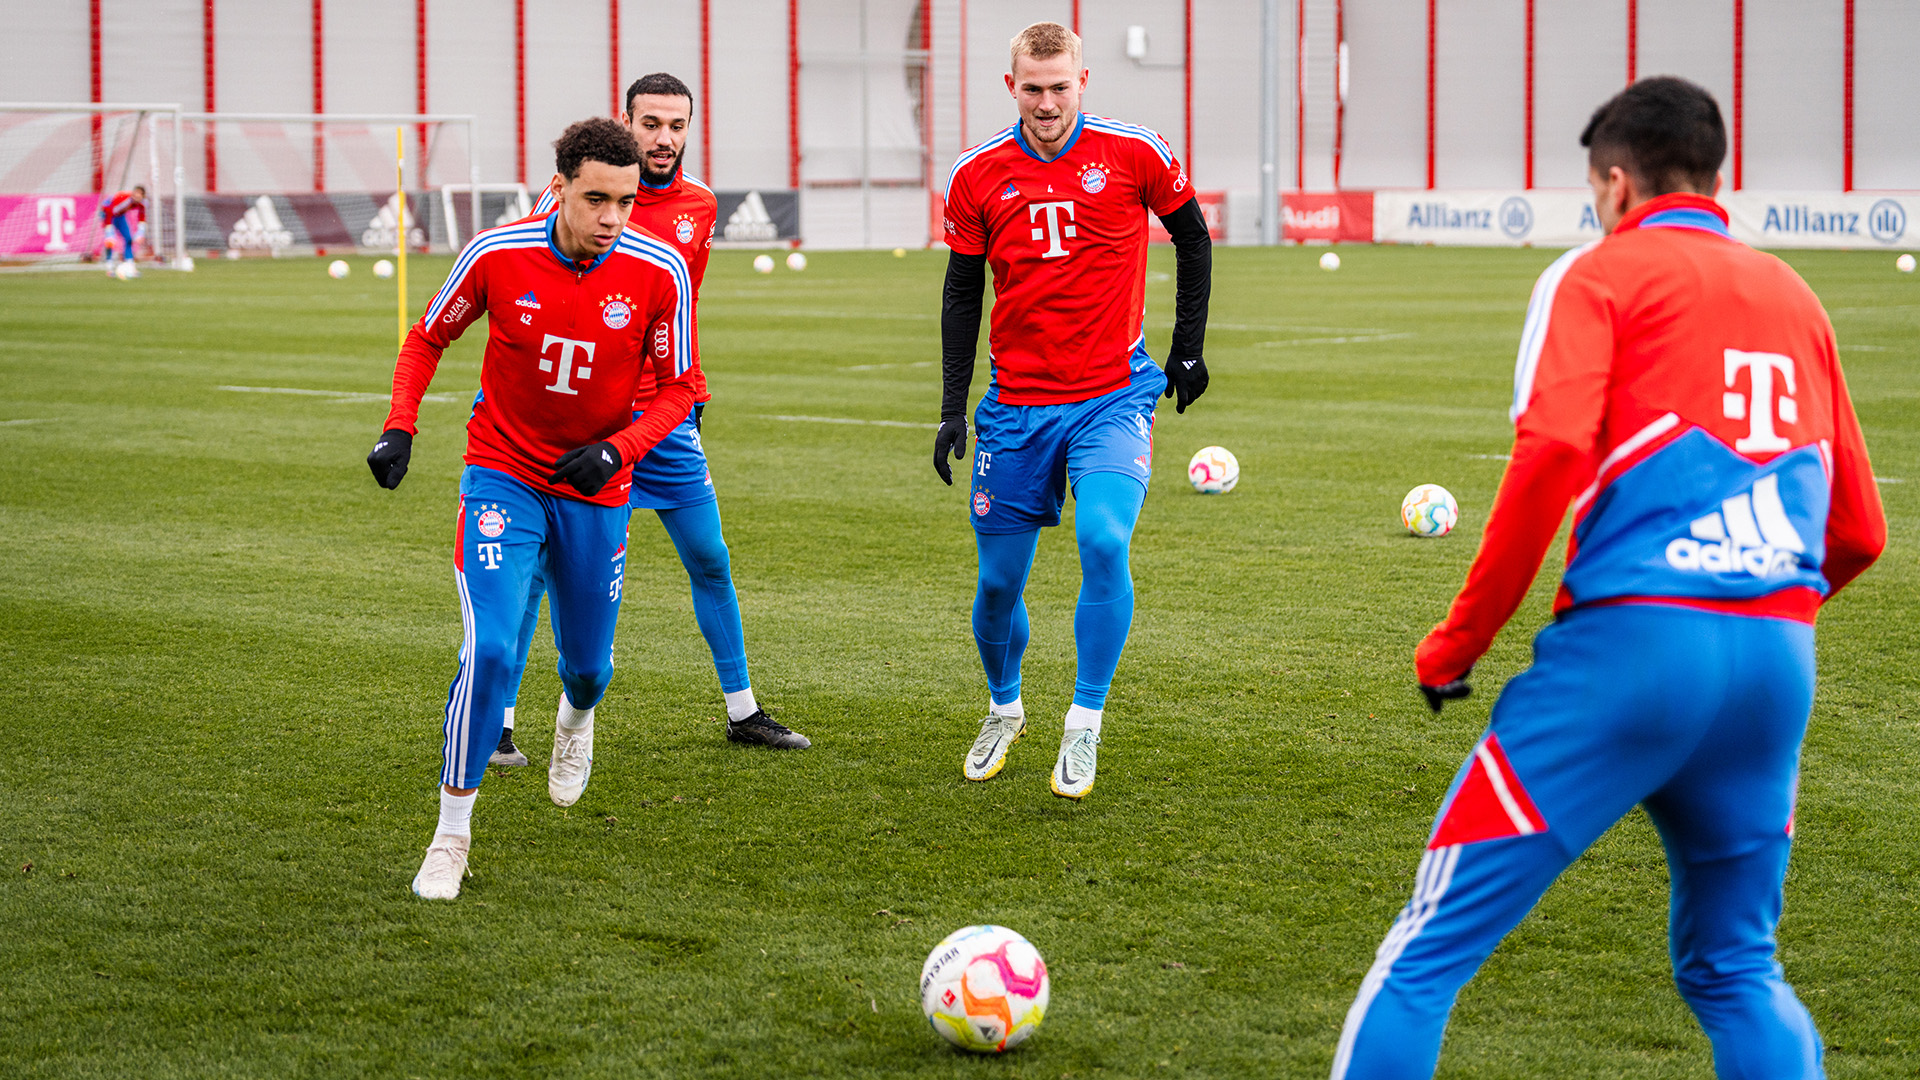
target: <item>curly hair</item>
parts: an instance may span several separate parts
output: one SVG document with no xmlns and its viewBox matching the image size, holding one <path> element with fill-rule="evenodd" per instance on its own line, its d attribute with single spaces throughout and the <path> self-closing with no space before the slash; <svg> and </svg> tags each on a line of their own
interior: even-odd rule
<svg viewBox="0 0 1920 1080">
<path fill-rule="evenodd" d="M 621 168 L 640 164 L 641 156 L 637 142 L 629 130 L 619 122 L 607 117 L 595 117 L 571 124 L 553 144 L 556 155 L 556 170 L 569 181 L 577 178 L 582 163 L 590 160 Z"/>
<path fill-rule="evenodd" d="M 685 82 L 670 73 L 658 72 L 645 75 L 631 83 L 626 92 L 626 113 L 630 118 L 633 114 L 633 102 L 636 97 L 642 95 L 683 96 L 688 99 L 690 113 L 695 99 Z"/>
</svg>

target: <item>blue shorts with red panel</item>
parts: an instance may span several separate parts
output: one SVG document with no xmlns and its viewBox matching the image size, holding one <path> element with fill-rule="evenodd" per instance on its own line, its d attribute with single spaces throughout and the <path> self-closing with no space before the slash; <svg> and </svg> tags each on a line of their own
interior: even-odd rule
<svg viewBox="0 0 1920 1080">
<path fill-rule="evenodd" d="M 667 510 L 678 509 L 714 501 L 716 496 L 698 427 L 691 414 L 634 465 L 629 504 L 634 509 Z M 638 419 L 643 414 L 636 411 L 633 418 Z"/>
<path fill-rule="evenodd" d="M 1332 1071 L 1335 1080 L 1432 1076 L 1455 995 L 1560 873 L 1635 805 L 1643 805 L 1663 840 L 1670 872 L 1670 948 L 1676 985 L 1711 1040 L 1719 1077 L 1821 1077 L 1821 1042 L 1774 956 L 1790 847 L 1800 748 L 1814 693 L 1813 627 L 1804 623 L 1655 604 L 1621 604 L 1574 609 L 1540 632 L 1532 665 L 1503 689 L 1486 731 L 1454 778 L 1419 866 L 1414 894 L 1386 936 L 1348 1014 Z"/>
</svg>

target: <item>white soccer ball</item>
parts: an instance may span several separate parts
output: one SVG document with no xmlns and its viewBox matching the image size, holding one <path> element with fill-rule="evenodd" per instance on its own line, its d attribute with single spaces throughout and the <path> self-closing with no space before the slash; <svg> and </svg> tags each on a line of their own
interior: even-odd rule
<svg viewBox="0 0 1920 1080">
<path fill-rule="evenodd" d="M 1411 490 L 1402 501 L 1401 512 L 1403 524 L 1413 535 L 1423 537 L 1439 537 L 1447 535 L 1456 525 L 1459 515 L 1457 502 L 1447 490 L 1435 484 L 1422 484 Z"/>
<path fill-rule="evenodd" d="M 328 266 L 327 271 L 330 277 L 337 279 L 343 279 L 350 274 L 350 266 L 345 260 L 334 260 Z"/>
<path fill-rule="evenodd" d="M 393 263 L 385 259 L 380 259 L 373 266 L 373 272 L 375 276 L 384 279 L 392 277 L 395 271 Z"/>
<path fill-rule="evenodd" d="M 1916 260 L 1913 254 L 1907 253 L 1899 256 L 1896 261 L 1896 266 L 1899 271 L 1905 273 L 1911 273 L 1915 271 L 1916 267 Z"/>
<path fill-rule="evenodd" d="M 1222 494 L 1230 491 L 1236 486 L 1239 475 L 1239 465 L 1234 454 L 1220 446 L 1207 446 L 1196 452 L 1190 460 L 1188 471 L 1190 481 L 1195 490 L 1204 494 Z"/>
<path fill-rule="evenodd" d="M 1340 269 L 1341 261 L 1337 253 L 1329 251 L 1322 254 L 1319 260 L 1320 268 L 1327 271 L 1334 271 Z"/>
<path fill-rule="evenodd" d="M 955 931 L 934 948 L 924 964 L 920 984 L 923 1011 L 935 1031 L 957 1047 L 979 1053 L 998 1053 L 1011 1049 L 1030 1037 L 1041 1024 L 1049 1001 L 1050 985 L 1045 963 L 1033 945 L 1016 932 L 996 925 L 977 925 Z"/>
<path fill-rule="evenodd" d="M 753 261 L 753 267 L 756 272 L 764 274 L 770 274 L 776 266 L 774 260 L 770 255 L 762 254 L 755 257 Z"/>
<path fill-rule="evenodd" d="M 903 248 L 896 247 L 892 253 L 895 258 L 904 258 L 906 254 L 906 250 Z"/>
<path fill-rule="evenodd" d="M 123 260 L 114 267 L 114 276 L 120 280 L 130 280 L 140 277 L 140 272 L 135 264 L 130 260 Z"/>
<path fill-rule="evenodd" d="M 195 260 L 190 256 L 181 256 L 176 261 L 175 268 L 184 272 L 191 272 L 195 270 Z"/>
<path fill-rule="evenodd" d="M 786 257 L 786 266 L 793 271 L 802 271 L 806 269 L 808 260 L 804 254 L 795 250 Z"/>
</svg>

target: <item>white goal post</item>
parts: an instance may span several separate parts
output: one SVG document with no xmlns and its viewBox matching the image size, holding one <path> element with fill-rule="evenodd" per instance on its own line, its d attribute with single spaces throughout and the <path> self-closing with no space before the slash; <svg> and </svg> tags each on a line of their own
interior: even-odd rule
<svg viewBox="0 0 1920 1080">
<path fill-rule="evenodd" d="M 100 251 L 106 232 L 98 211 L 115 192 L 139 185 L 147 189 L 144 236 L 137 242 L 150 258 L 180 266 L 185 258 L 185 192 L 177 153 L 182 135 L 183 106 L 175 103 L 0 102 L 0 262 L 39 264 L 78 263 Z"/>
<path fill-rule="evenodd" d="M 521 183 L 483 183 L 472 182 L 443 184 L 440 189 L 443 219 L 447 224 L 447 237 L 451 248 L 457 252 L 480 231 L 526 217 L 532 212 L 533 202 L 527 187 Z M 464 238 L 457 233 L 457 224 L 461 217 L 456 197 L 468 196 L 467 213 L 470 229 Z M 489 222 L 482 204 L 492 205 L 495 201 L 486 199 L 488 195 L 501 196 L 504 209 Z"/>
</svg>

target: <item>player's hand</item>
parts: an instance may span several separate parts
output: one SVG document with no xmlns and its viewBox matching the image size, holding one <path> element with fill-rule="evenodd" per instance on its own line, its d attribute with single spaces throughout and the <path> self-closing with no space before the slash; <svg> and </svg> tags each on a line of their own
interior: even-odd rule
<svg viewBox="0 0 1920 1080">
<path fill-rule="evenodd" d="M 569 451 L 557 460 L 548 482 L 555 484 L 568 483 L 584 496 L 594 496 L 618 472 L 623 462 L 619 449 L 609 442 L 601 442 Z"/>
<path fill-rule="evenodd" d="M 1176 412 L 1184 413 L 1185 408 L 1203 394 L 1208 386 L 1209 378 L 1204 359 L 1198 356 L 1182 361 L 1170 358 L 1164 370 L 1167 380 L 1166 397 L 1176 397 Z"/>
<path fill-rule="evenodd" d="M 1473 691 L 1467 680 L 1472 670 L 1471 665 L 1466 671 L 1451 681 L 1438 685 L 1420 684 L 1419 688 L 1430 708 L 1435 714 L 1439 714 L 1445 701 L 1466 698 Z"/>
<path fill-rule="evenodd" d="M 397 487 L 408 470 L 410 459 L 412 436 L 404 430 L 390 429 L 383 433 L 366 460 L 374 478 L 382 488 L 391 490 Z"/>
<path fill-rule="evenodd" d="M 942 418 L 935 440 L 934 467 L 937 474 L 948 486 L 952 486 L 952 476 L 948 456 L 955 460 L 965 461 L 967 454 L 967 424 L 964 416 L 957 415 Z"/>
<path fill-rule="evenodd" d="M 692 415 L 697 431 L 701 431 L 702 414 L 706 403 L 702 402 L 698 402 L 693 405 Z"/>
</svg>

